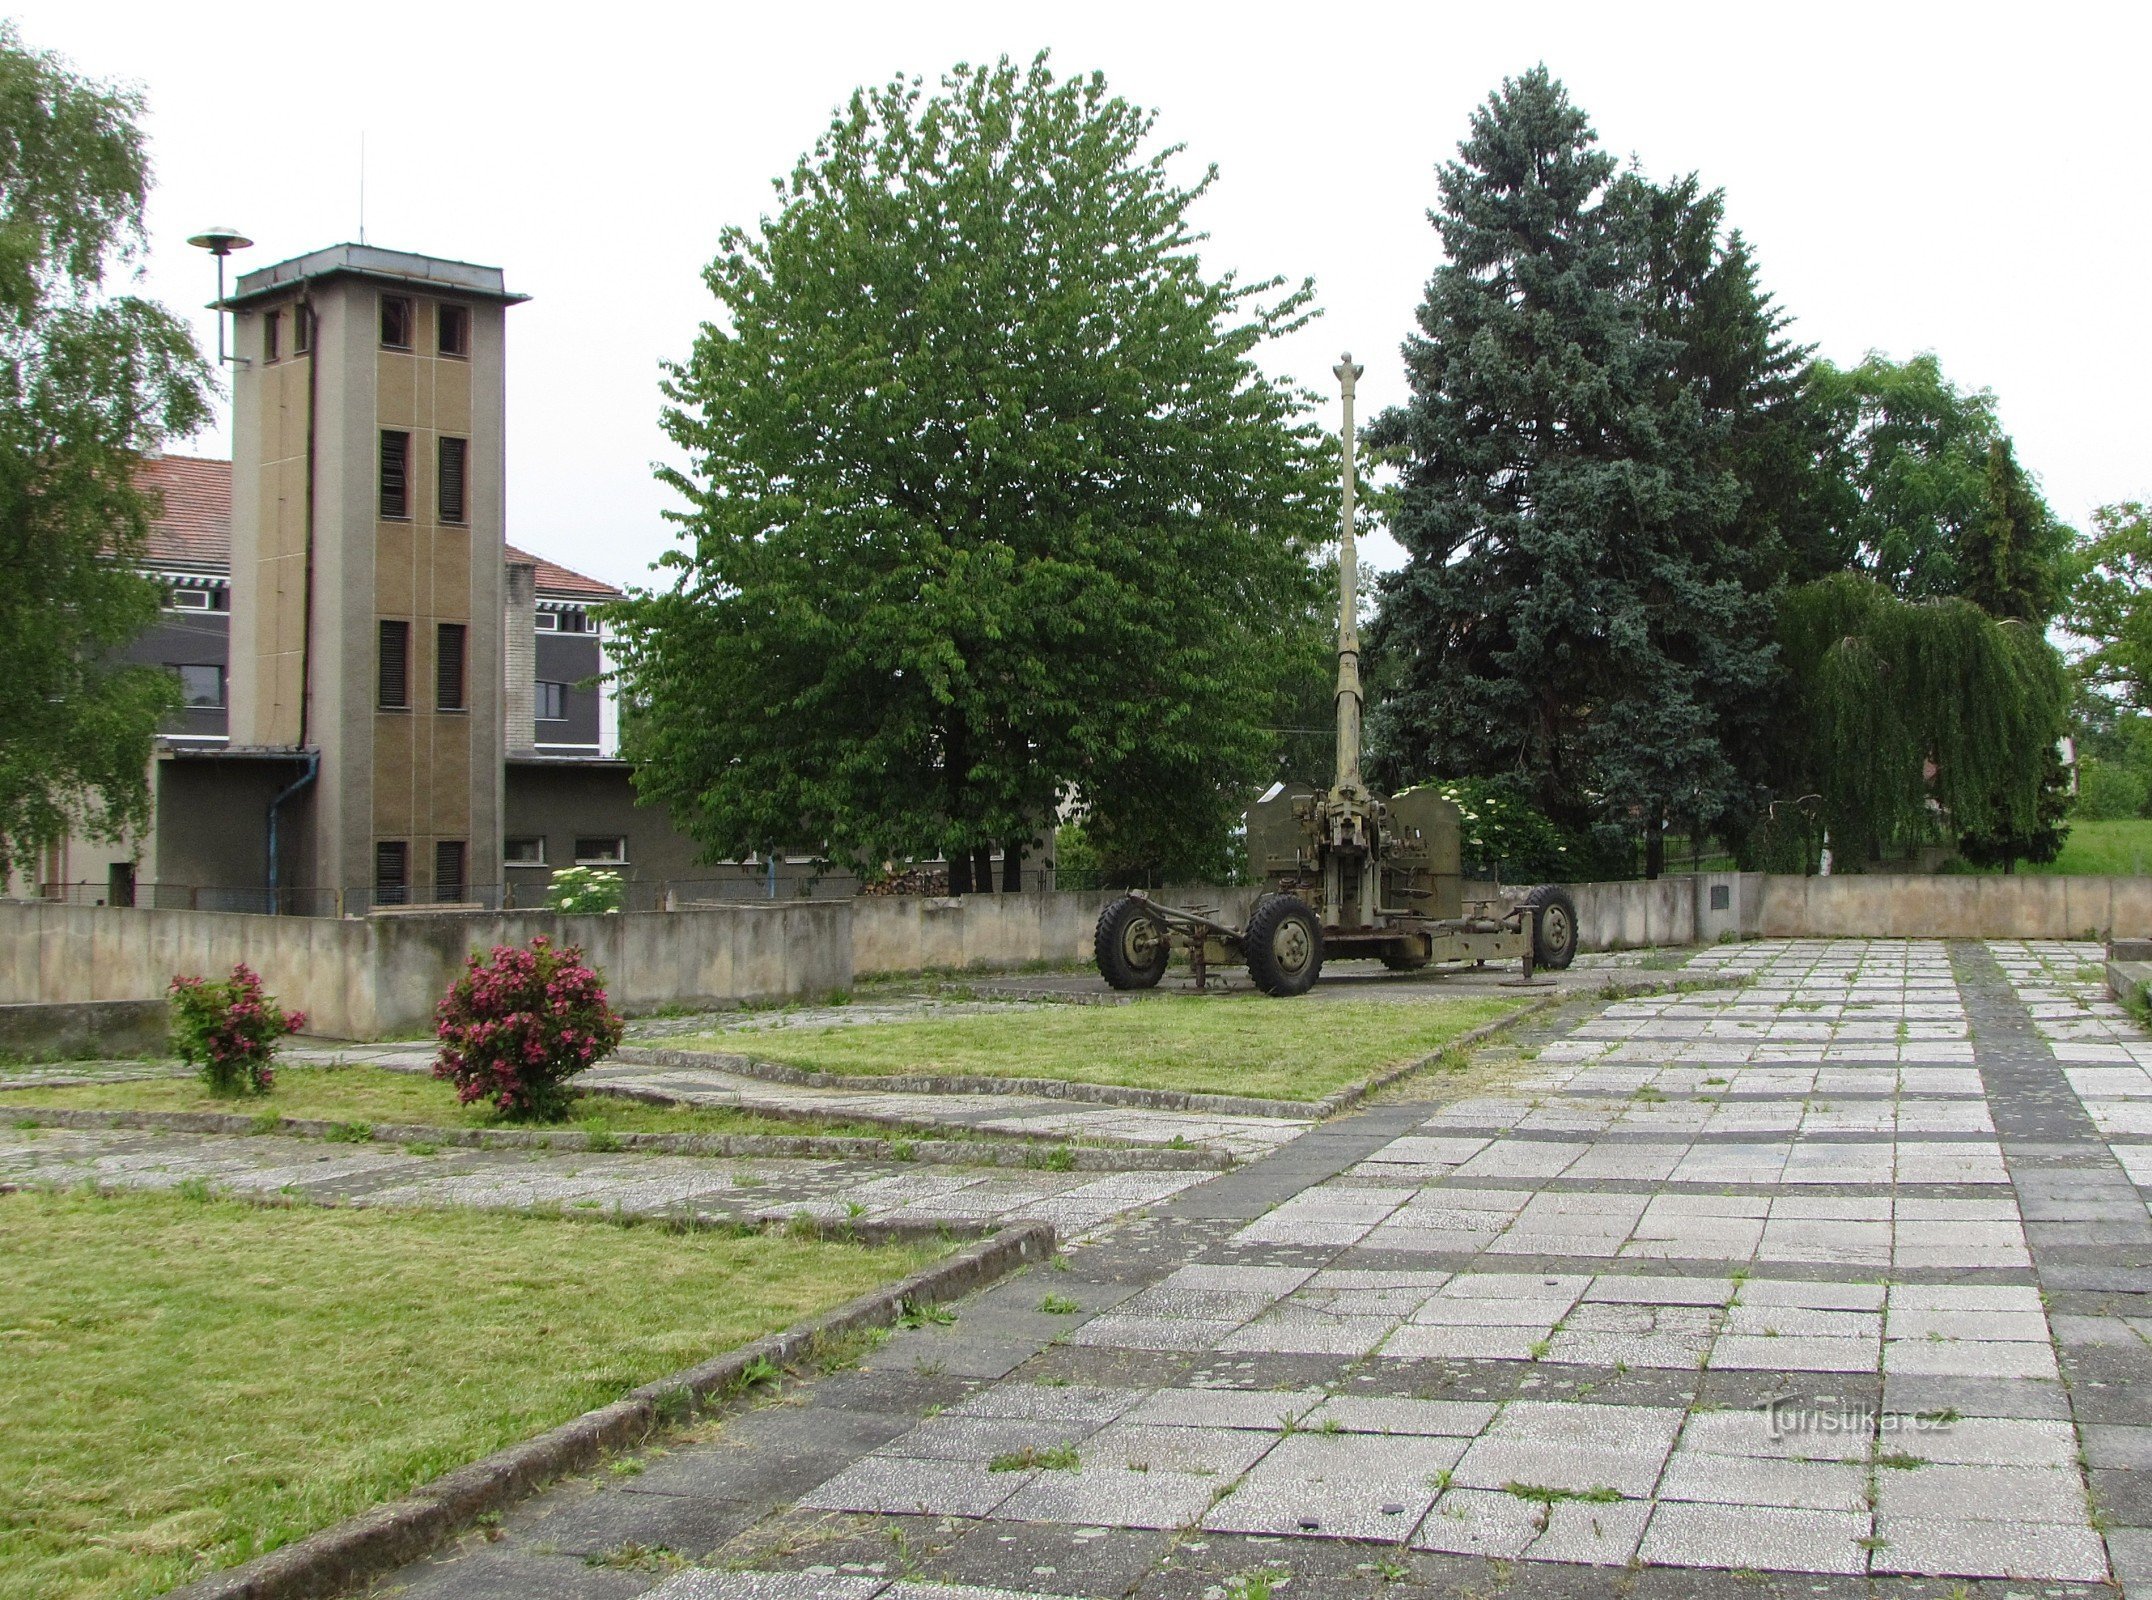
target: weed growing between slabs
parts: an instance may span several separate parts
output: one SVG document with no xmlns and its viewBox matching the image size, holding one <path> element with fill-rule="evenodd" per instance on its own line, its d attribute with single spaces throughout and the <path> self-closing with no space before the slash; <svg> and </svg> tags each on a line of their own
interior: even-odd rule
<svg viewBox="0 0 2152 1600">
<path fill-rule="evenodd" d="M 919 1269 L 940 1247 L 874 1246 L 778 1235 L 595 1225 L 480 1213 L 267 1208 L 180 1195 L 25 1192 L 0 1196 L 0 1350 L 10 1366 L 0 1414 L 0 1600 L 134 1600 L 281 1545 L 673 1372 Z"/>
<path fill-rule="evenodd" d="M 390 1123 L 449 1128 L 531 1128 L 537 1131 L 630 1132 L 737 1135 L 890 1137 L 889 1128 L 864 1124 L 778 1119 L 725 1108 L 681 1108 L 645 1104 L 612 1096 L 587 1094 L 575 1099 L 566 1122 L 551 1125 L 505 1121 L 483 1105 L 459 1105 L 453 1086 L 425 1075 L 367 1066 L 321 1067 L 281 1065 L 272 1092 L 243 1102 L 210 1093 L 197 1079 L 168 1078 L 0 1091 L 0 1115 L 11 1105 L 111 1110 L 236 1113 L 362 1124 Z"/>
<path fill-rule="evenodd" d="M 736 1052 L 814 1072 L 873 1075 L 936 1074 L 1052 1079 L 1291 1100 L 1314 1100 L 1377 1072 L 1428 1057 L 1465 1032 L 1519 1011 L 1524 1001 L 1499 998 L 1396 1000 L 1277 1000 L 1251 995 L 1161 996 L 1113 1007 L 1076 1006 L 755 1035 L 704 1035 L 673 1042 L 676 1048 Z"/>
</svg>

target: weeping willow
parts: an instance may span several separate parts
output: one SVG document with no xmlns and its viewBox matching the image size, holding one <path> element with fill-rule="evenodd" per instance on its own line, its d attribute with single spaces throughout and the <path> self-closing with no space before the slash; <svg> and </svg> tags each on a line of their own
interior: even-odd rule
<svg viewBox="0 0 2152 1600">
<path fill-rule="evenodd" d="M 1792 780 L 1822 797 L 1822 819 L 1840 856 L 1856 860 L 1959 834 L 2029 833 L 2035 826 L 2049 752 L 2063 725 L 2068 690 L 2059 657 L 2034 625 L 1996 619 L 1963 598 L 1906 603 L 1864 577 L 1842 574 L 1789 591 L 1780 610 L 1780 645 L 1792 684 Z"/>
</svg>

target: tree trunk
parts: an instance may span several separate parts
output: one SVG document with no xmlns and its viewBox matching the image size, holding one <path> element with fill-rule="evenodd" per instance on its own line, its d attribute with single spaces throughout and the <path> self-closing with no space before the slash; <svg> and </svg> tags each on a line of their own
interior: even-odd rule
<svg viewBox="0 0 2152 1600">
<path fill-rule="evenodd" d="M 1647 823 L 1644 876 L 1648 880 L 1656 880 L 1663 874 L 1665 860 L 1664 807 L 1655 803 L 1650 811 Z"/>
<path fill-rule="evenodd" d="M 1011 840 L 1004 845 L 1004 855 L 1002 892 L 1006 894 L 1019 894 L 1022 889 L 1022 868 L 1024 852 L 1021 841 Z"/>
<path fill-rule="evenodd" d="M 993 877 L 992 852 L 989 846 L 982 846 L 974 850 L 972 876 L 978 893 L 991 894 L 994 888 Z"/>
<path fill-rule="evenodd" d="M 973 892 L 972 869 L 972 858 L 968 852 L 957 852 L 948 856 L 948 891 L 953 896 L 962 896 Z"/>
</svg>

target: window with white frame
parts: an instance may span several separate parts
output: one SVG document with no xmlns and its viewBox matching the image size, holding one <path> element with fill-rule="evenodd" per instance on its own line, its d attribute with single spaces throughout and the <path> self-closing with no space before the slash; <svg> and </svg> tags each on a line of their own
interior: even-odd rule
<svg viewBox="0 0 2152 1600">
<path fill-rule="evenodd" d="M 627 863 L 627 842 L 624 836 L 588 836 L 576 838 L 574 848 L 575 864 L 581 866 L 621 866 Z"/>
<path fill-rule="evenodd" d="M 208 589 L 175 587 L 167 590 L 164 601 L 164 609 L 178 611 L 206 611 L 215 609 L 213 594 Z"/>
<path fill-rule="evenodd" d="M 512 867 L 542 867 L 546 865 L 545 840 L 543 836 L 508 838 L 504 840 L 504 865 Z"/>
</svg>

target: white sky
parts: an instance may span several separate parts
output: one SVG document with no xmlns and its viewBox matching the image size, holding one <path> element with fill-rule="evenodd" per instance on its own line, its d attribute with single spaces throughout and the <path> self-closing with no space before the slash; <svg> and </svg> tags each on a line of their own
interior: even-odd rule
<svg viewBox="0 0 2152 1600">
<path fill-rule="evenodd" d="M 1362 416 L 1404 397 L 1398 349 L 1436 255 L 1433 165 L 1453 155 L 1470 110 L 1502 78 L 1543 59 L 1569 86 L 1611 150 L 1660 176 L 1693 169 L 1723 188 L 1797 334 L 1840 362 L 1933 349 L 1960 385 L 1987 387 L 2058 512 L 2081 525 L 2092 505 L 2152 495 L 2152 327 L 2146 302 L 2152 126 L 2141 105 L 2152 13 L 2125 4 L 1478 5 L 1253 6 L 952 4 L 459 4 L 211 8 L 98 0 L 20 0 L 11 8 L 26 43 L 146 88 L 156 178 L 146 292 L 190 311 L 212 295 L 211 263 L 183 242 L 207 223 L 230 223 L 259 242 L 233 261 L 245 271 L 356 236 L 360 132 L 367 148 L 366 235 L 373 244 L 502 266 L 533 302 L 510 313 L 509 538 L 611 581 L 636 581 L 665 543 L 657 364 L 686 354 L 710 303 L 698 277 L 722 225 L 762 215 L 771 190 L 855 85 L 1050 46 L 1062 74 L 1101 68 L 1120 94 L 1161 111 L 1160 133 L 1223 170 L 1204 212 L 1213 266 L 1315 278 L 1325 317 L 1272 356 L 1276 367 L 1326 390 L 1341 347 L 1363 361 Z M 224 454 L 221 431 L 188 448 Z"/>
</svg>

